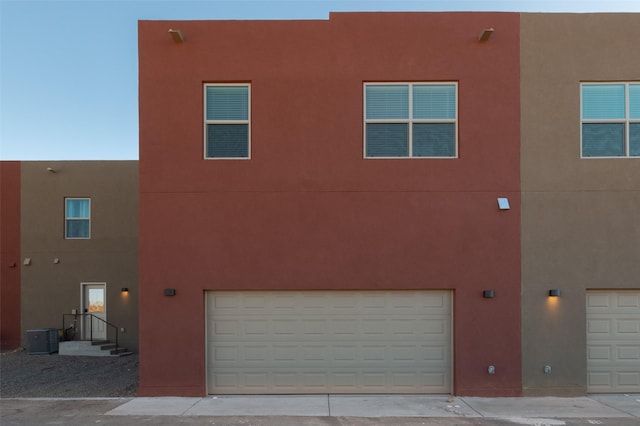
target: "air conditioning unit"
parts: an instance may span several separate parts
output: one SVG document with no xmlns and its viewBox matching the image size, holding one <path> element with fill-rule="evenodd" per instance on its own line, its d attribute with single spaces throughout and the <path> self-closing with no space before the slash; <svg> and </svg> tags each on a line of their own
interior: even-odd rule
<svg viewBox="0 0 640 426">
<path fill-rule="evenodd" d="M 58 336 L 58 330 L 54 328 L 42 328 L 44 329 L 27 330 L 27 354 L 49 354 L 58 352 L 59 339 Z"/>
</svg>

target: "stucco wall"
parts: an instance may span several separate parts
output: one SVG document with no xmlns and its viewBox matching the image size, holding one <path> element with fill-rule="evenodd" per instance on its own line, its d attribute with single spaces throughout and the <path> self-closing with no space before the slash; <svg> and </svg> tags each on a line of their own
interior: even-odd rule
<svg viewBox="0 0 640 426">
<path fill-rule="evenodd" d="M 0 274 L 0 347 L 4 350 L 19 348 L 21 342 L 20 333 L 20 273 L 21 269 L 20 248 L 20 163 L 16 161 L 0 161 Z"/>
<path fill-rule="evenodd" d="M 454 389 L 457 394 L 516 395 L 520 393 L 519 126 L 518 14 L 479 13 L 337 13 L 327 21 L 145 21 L 139 22 L 141 219 L 140 243 L 141 293 L 140 308 L 141 339 L 140 394 L 153 395 L 202 395 L 205 391 L 204 291 L 209 290 L 353 290 L 452 289 L 455 293 Z M 369 81 L 457 81 L 459 85 L 459 159 L 363 160 L 363 83 Z M 251 160 L 203 160 L 203 86 L 205 82 L 251 82 Z M 480 29 L 491 26 L 497 28 L 489 43 L 477 42 Z M 167 32 L 170 27 L 182 30 L 186 42 L 176 45 Z M 498 211 L 496 197 L 510 197 L 511 211 Z M 498 296 L 491 300 L 482 298 L 482 289 L 495 289 Z M 163 288 L 176 288 L 176 297 L 163 297 Z M 489 377 L 486 366 L 495 364 L 498 374 Z"/>
<path fill-rule="evenodd" d="M 585 295 L 587 289 L 639 288 L 640 262 L 640 158 L 603 159 L 580 159 L 580 83 L 584 81 L 640 81 L 640 50 L 637 45 L 640 38 L 640 14 L 522 14 L 521 19 L 522 241 L 522 318 L 523 388 L 525 394 L 583 394 L 586 390 L 586 338 Z M 550 288 L 560 288 L 563 294 L 553 305 L 546 296 Z M 552 365 L 552 375 L 543 374 L 543 365 Z"/>
<path fill-rule="evenodd" d="M 22 330 L 24 339 L 26 330 L 45 327 L 61 328 L 63 313 L 81 312 L 81 283 L 107 283 L 107 321 L 126 331 L 119 334 L 119 343 L 136 352 L 138 344 L 138 325 L 137 312 L 138 294 L 138 161 L 38 161 L 22 163 L 22 235 L 21 246 L 22 258 L 31 258 L 31 265 L 22 265 Z M 76 240 L 64 238 L 64 197 L 91 197 L 91 238 Z M 124 286 L 130 289 L 126 297 L 120 292 Z M 47 167 L 54 169 L 55 173 L 47 171 Z M 53 263 L 56 257 L 60 263 Z"/>
</svg>

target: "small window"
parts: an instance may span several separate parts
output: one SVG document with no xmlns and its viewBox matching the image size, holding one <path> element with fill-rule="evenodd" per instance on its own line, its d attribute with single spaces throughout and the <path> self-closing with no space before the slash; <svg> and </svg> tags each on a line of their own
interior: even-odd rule
<svg viewBox="0 0 640 426">
<path fill-rule="evenodd" d="M 364 85 L 364 112 L 365 116 L 364 141 L 364 154 L 366 158 L 457 158 L 457 83 L 369 83 Z"/>
<path fill-rule="evenodd" d="M 582 83 L 581 88 L 581 157 L 640 157 L 640 83 Z"/>
<path fill-rule="evenodd" d="M 249 106 L 250 86 L 245 84 L 206 84 L 204 88 L 205 92 L 205 158 L 212 159 L 248 159 L 250 155 L 250 110 Z"/>
<path fill-rule="evenodd" d="M 65 239 L 90 239 L 90 198 L 65 198 Z"/>
</svg>

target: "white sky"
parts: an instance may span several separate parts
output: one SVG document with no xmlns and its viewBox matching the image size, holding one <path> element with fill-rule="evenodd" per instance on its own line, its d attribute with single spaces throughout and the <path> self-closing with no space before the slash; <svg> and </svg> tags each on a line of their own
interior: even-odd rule
<svg viewBox="0 0 640 426">
<path fill-rule="evenodd" d="M 329 12 L 352 11 L 492 11 L 537 12 L 640 12 L 640 0 L 520 0 L 494 0 L 404 1 L 360 0 L 338 1 L 297 0 L 281 1 L 261 0 L 137 1 L 99 0 L 0 0 L 0 160 L 69 160 L 138 159 L 137 62 L 137 21 L 147 19 L 185 20 L 198 19 L 327 19 Z"/>
</svg>

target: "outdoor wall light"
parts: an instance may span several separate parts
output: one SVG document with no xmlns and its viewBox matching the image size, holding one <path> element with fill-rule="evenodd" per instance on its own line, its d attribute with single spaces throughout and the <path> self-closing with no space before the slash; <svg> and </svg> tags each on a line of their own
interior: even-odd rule
<svg viewBox="0 0 640 426">
<path fill-rule="evenodd" d="M 164 289 L 164 295 L 167 296 L 175 296 L 176 292 L 177 291 L 173 288 L 168 288 Z"/>
<path fill-rule="evenodd" d="M 489 40 L 489 39 L 494 31 L 494 28 L 483 28 L 478 38 L 479 41 L 483 42 Z"/>
<path fill-rule="evenodd" d="M 31 258 L 25 258 L 23 263 L 25 263 L 23 264 L 27 266 L 31 265 Z"/>
<path fill-rule="evenodd" d="M 510 208 L 510 206 L 508 198 L 503 197 L 499 197 L 498 199 L 497 197 L 498 206 L 500 210 L 509 210 Z"/>
<path fill-rule="evenodd" d="M 121 289 L 121 293 L 126 294 L 128 294 L 129 290 L 128 288 L 124 287 L 122 288 Z"/>
<path fill-rule="evenodd" d="M 169 32 L 174 42 L 179 43 L 180 43 L 184 42 L 184 38 L 180 30 L 169 29 L 168 33 Z"/>
<path fill-rule="evenodd" d="M 58 264 L 60 263 L 60 259 L 58 258 L 54 258 L 53 261 L 54 264 Z"/>
<path fill-rule="evenodd" d="M 550 289 L 548 294 L 550 298 L 551 297 L 559 297 L 560 295 L 560 290 L 558 289 Z"/>
<path fill-rule="evenodd" d="M 51 173 L 57 173 L 57 170 L 51 167 L 48 167 L 46 170 Z"/>
<path fill-rule="evenodd" d="M 493 298 L 495 297 L 495 293 L 494 290 L 484 290 L 483 293 L 483 298 Z"/>
</svg>

